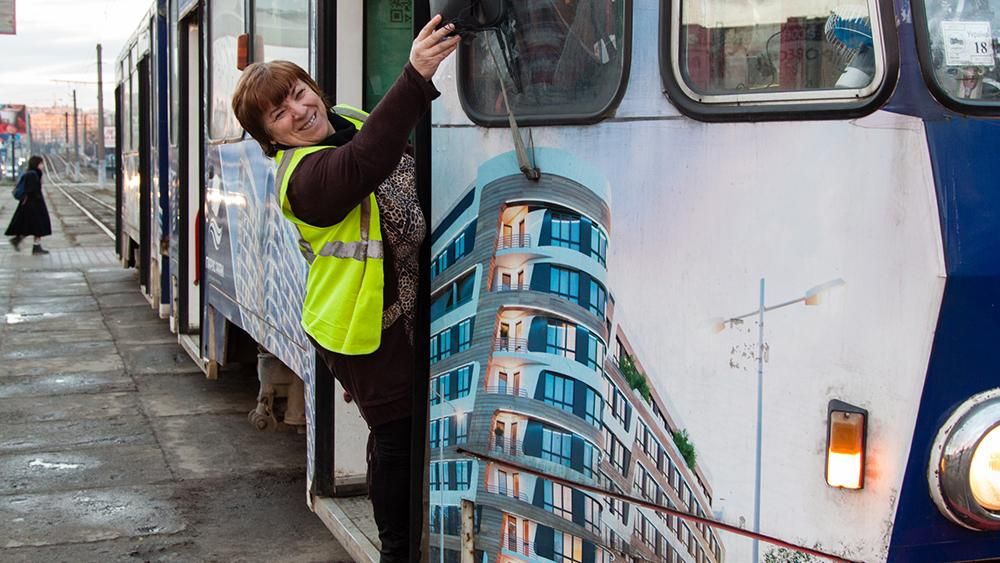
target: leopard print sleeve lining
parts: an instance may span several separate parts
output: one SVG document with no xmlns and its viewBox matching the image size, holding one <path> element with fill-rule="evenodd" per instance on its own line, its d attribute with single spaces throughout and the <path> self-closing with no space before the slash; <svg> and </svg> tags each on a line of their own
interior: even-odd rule
<svg viewBox="0 0 1000 563">
<path fill-rule="evenodd" d="M 419 251 L 426 234 L 426 225 L 416 192 L 415 162 L 411 156 L 404 154 L 393 173 L 375 191 L 376 200 L 379 206 L 383 238 L 390 245 L 395 258 L 395 268 L 398 278 L 398 299 L 384 308 L 383 319 L 383 331 L 402 317 L 411 345 L 414 341 L 415 310 L 419 275 Z"/>
</svg>

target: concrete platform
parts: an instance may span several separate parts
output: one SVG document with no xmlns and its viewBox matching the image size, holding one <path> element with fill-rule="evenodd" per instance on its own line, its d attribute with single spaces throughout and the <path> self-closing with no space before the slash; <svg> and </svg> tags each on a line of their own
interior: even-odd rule
<svg viewBox="0 0 1000 563">
<path fill-rule="evenodd" d="M 52 254 L 32 257 L 28 240 L 19 253 L 2 240 L 0 246 L 0 562 L 71 561 L 75 562 L 156 561 L 340 562 L 353 559 L 305 503 L 305 436 L 294 433 L 261 433 L 251 428 L 245 415 L 256 405 L 257 375 L 225 370 L 217 381 L 207 381 L 139 291 L 135 271 L 120 269 L 109 240 L 56 190 L 45 189 L 54 233 L 42 241 Z M 0 224 L 9 222 L 13 199 L 0 197 Z"/>
</svg>

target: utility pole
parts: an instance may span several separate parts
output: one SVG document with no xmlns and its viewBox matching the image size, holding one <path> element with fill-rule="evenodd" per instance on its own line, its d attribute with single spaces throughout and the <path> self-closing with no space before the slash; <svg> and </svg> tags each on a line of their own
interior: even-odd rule
<svg viewBox="0 0 1000 563">
<path fill-rule="evenodd" d="M 64 155 L 68 154 L 69 140 L 69 112 L 64 112 L 65 120 L 65 132 Z"/>
<path fill-rule="evenodd" d="M 89 158 L 87 150 L 87 146 L 88 138 L 87 134 L 88 130 L 87 121 L 88 123 L 88 117 L 85 111 L 82 114 L 82 123 L 83 121 L 81 142 L 82 146 L 82 155 L 86 161 Z"/>
<path fill-rule="evenodd" d="M 74 88 L 73 93 L 73 118 L 74 154 L 73 158 L 74 164 L 74 181 L 79 181 L 79 140 L 78 117 L 76 91 Z"/>
<path fill-rule="evenodd" d="M 97 45 L 97 70 L 98 74 L 97 97 L 98 106 L 97 127 L 97 133 L 95 137 L 97 141 L 96 152 L 98 175 L 98 185 L 103 188 L 106 180 L 105 162 L 104 131 L 103 84 L 102 75 L 102 46 L 99 42 Z"/>
</svg>

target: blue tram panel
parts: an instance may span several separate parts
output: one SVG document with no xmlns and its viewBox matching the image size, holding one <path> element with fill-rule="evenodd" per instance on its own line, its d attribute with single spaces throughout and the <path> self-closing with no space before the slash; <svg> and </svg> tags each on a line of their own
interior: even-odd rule
<svg viewBox="0 0 1000 563">
<path fill-rule="evenodd" d="M 813 561 L 825 554 L 855 561 L 961 561 L 1000 558 L 1000 391 L 993 377 L 998 239 L 995 148 L 998 139 L 1000 3 L 990 2 L 893 4 L 859 1 L 739 4 L 720 0 L 641 2 L 508 3 L 497 27 L 467 40 L 438 83 L 443 98 L 433 107 L 433 206 L 429 489 L 432 560 L 455 558 L 464 500 L 473 502 L 476 561 Z M 601 489 L 711 519 L 812 550 L 812 555 L 632 505 Z"/>
</svg>

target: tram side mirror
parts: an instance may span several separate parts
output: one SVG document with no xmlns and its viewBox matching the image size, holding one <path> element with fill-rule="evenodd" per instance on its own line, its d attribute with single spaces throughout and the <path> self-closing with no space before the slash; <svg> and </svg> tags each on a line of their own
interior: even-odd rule
<svg viewBox="0 0 1000 563">
<path fill-rule="evenodd" d="M 431 14 L 440 14 L 442 18 L 441 26 L 450 23 L 455 24 L 455 33 L 460 35 L 473 34 L 488 29 L 495 29 L 500 25 L 506 15 L 504 0 L 430 0 Z"/>
</svg>

